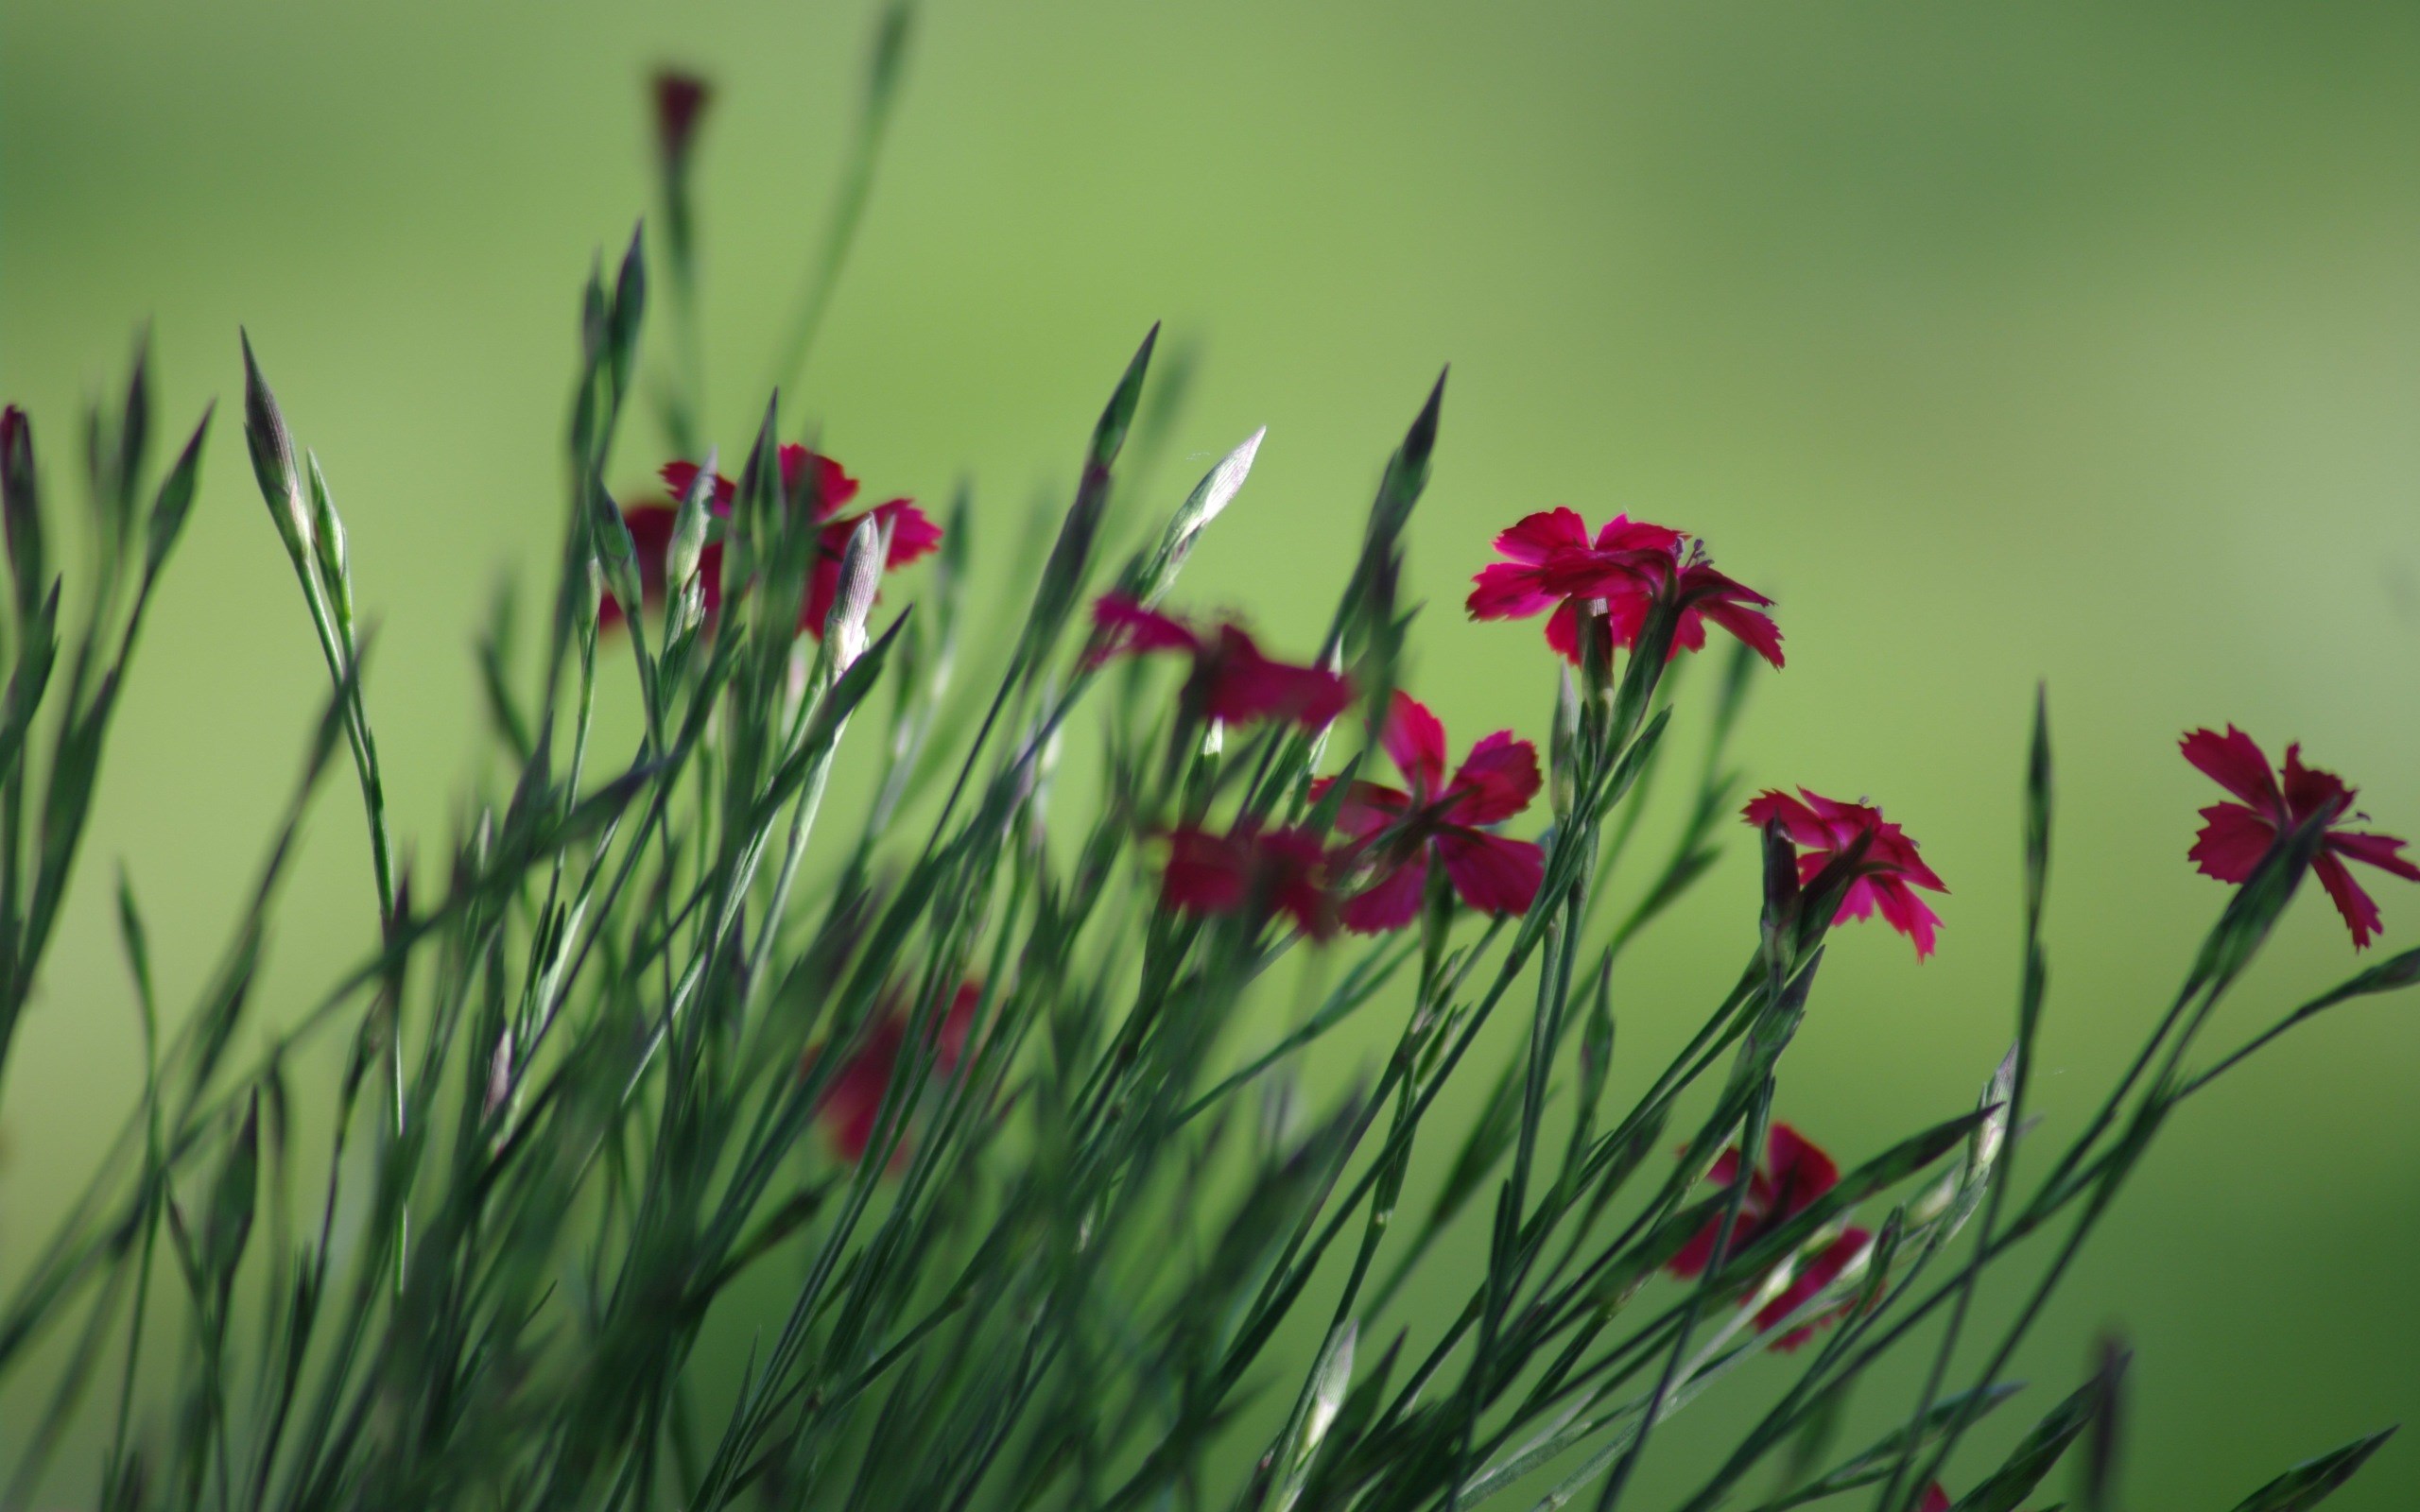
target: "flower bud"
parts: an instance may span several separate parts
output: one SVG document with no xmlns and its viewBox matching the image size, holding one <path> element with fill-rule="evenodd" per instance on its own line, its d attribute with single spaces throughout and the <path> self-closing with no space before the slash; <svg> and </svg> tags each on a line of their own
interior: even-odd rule
<svg viewBox="0 0 2420 1512">
<path fill-rule="evenodd" d="M 874 517 L 867 516 L 852 535 L 843 555 L 835 599 L 825 628 L 825 638 L 833 652 L 835 673 L 845 671 L 865 650 L 868 640 L 866 626 L 876 593 L 886 549 L 883 533 Z"/>
</svg>

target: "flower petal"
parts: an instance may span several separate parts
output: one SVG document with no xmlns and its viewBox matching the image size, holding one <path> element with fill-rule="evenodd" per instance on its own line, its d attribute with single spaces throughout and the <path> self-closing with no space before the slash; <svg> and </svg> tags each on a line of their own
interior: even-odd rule
<svg viewBox="0 0 2420 1512">
<path fill-rule="evenodd" d="M 1249 850 L 1234 838 L 1188 828 L 1175 831 L 1168 835 L 1169 850 L 1162 880 L 1162 905 L 1173 910 L 1205 914 L 1230 913 L 1242 905 L 1250 890 Z"/>
<path fill-rule="evenodd" d="M 2280 785 L 2288 812 L 2295 824 L 2323 814 L 2333 816 L 2349 811 L 2356 793 L 2335 774 L 2303 765 L 2298 743 L 2288 746 Z"/>
<path fill-rule="evenodd" d="M 1530 741 L 1515 738 L 1510 730 L 1499 730 L 1483 737 L 1474 747 L 1455 774 L 1449 792 L 1457 796 L 1448 816 L 1455 823 L 1477 826 L 1497 823 L 1526 810 L 1543 784 L 1536 750 Z"/>
<path fill-rule="evenodd" d="M 911 500 L 902 498 L 886 502 L 866 512 L 890 531 L 890 546 L 885 564 L 887 570 L 900 569 L 937 550 L 942 541 L 943 529 L 922 511 Z M 855 520 L 845 522 L 854 533 Z"/>
<path fill-rule="evenodd" d="M 860 487 L 860 481 L 847 473 L 839 462 L 794 443 L 780 446 L 778 455 L 784 492 L 808 506 L 811 519 L 823 522 L 853 501 Z"/>
<path fill-rule="evenodd" d="M 1378 878 L 1341 905 L 1341 923 L 1348 932 L 1366 935 L 1384 933 L 1409 926 L 1421 912 L 1428 869 L 1426 847 L 1414 850 L 1408 858 L 1381 872 Z"/>
<path fill-rule="evenodd" d="M 1414 793 L 1425 798 L 1435 797 L 1443 787 L 1447 741 L 1442 724 L 1428 708 L 1399 690 L 1393 694 L 1387 724 L 1381 737 L 1386 751 L 1409 782 Z"/>
<path fill-rule="evenodd" d="M 2189 732 L 2180 740 L 2180 751 L 2191 765 L 2246 803 L 2265 812 L 2274 812 L 2281 806 L 2281 796 L 2267 758 L 2253 740 L 2231 724 L 2223 736 L 2204 728 Z"/>
<path fill-rule="evenodd" d="M 1473 577 L 1475 586 L 1466 599 L 1466 613 L 1473 619 L 1527 618 L 1553 608 L 1559 597 L 1540 585 L 1537 568 L 1510 562 L 1491 563 Z"/>
<path fill-rule="evenodd" d="M 1243 723 L 1265 717 L 1291 721 L 1309 730 L 1330 724 L 1352 700 L 1352 685 L 1341 674 L 1269 659 L 1241 628 L 1230 625 L 1219 627 L 1218 645 L 1208 662 L 1197 663 L 1198 670 L 1206 667 L 1209 673 L 1201 694 L 1202 713 L 1228 723 Z"/>
<path fill-rule="evenodd" d="M 1545 627 L 1545 636 L 1549 647 L 1565 660 L 1577 666 L 1582 661 L 1579 638 L 1579 618 L 1576 607 L 1567 599 L 1555 608 Z"/>
<path fill-rule="evenodd" d="M 700 470 L 697 464 L 683 459 L 666 463 L 660 470 L 660 475 L 677 500 L 685 497 Z M 735 496 L 735 484 L 729 478 L 717 472 L 715 476 L 711 507 L 717 513 L 728 511 Z"/>
<path fill-rule="evenodd" d="M 1543 881 L 1543 848 L 1537 844 L 1505 838 L 1478 831 L 1456 827 L 1443 830 L 1437 837 L 1438 850 L 1456 891 L 1470 907 L 1488 914 L 1522 914 L 1530 908 Z"/>
<path fill-rule="evenodd" d="M 2356 950 L 2365 948 L 2381 931 L 2381 918 L 2377 904 L 2354 879 L 2342 861 L 2333 853 L 2323 851 L 2314 863 L 2313 869 L 2349 928 Z"/>
<path fill-rule="evenodd" d="M 1601 552 L 1653 552 L 1670 555 L 1677 553 L 1685 538 L 1682 532 L 1648 523 L 1632 521 L 1624 514 L 1616 513 L 1599 532 L 1594 541 L 1595 549 Z"/>
<path fill-rule="evenodd" d="M 1741 811 L 1744 821 L 1759 829 L 1778 821 L 1789 838 L 1798 845 L 1831 850 L 1834 844 L 1833 834 L 1813 808 L 1800 799 L 1779 790 L 1768 789 L 1758 795 Z"/>
<path fill-rule="evenodd" d="M 2246 882 L 2275 841 L 2275 828 L 2267 817 L 2240 804 L 2221 802 L 2199 811 L 2204 823 L 2187 855 L 2203 874 L 2227 883 L 2239 884 Z"/>
<path fill-rule="evenodd" d="M 1121 656 L 1145 654 L 1165 650 L 1200 651 L 1201 642 L 1182 621 L 1145 608 L 1130 595 L 1113 593 L 1101 595 L 1094 602 L 1093 618 L 1100 633 L 1085 661 L 1094 667 Z"/>
<path fill-rule="evenodd" d="M 1938 1481 L 1928 1485 L 1918 1508 L 1918 1512 L 1951 1512 L 1952 1501 L 1945 1489 Z"/>
<path fill-rule="evenodd" d="M 1718 599 L 1700 606 L 1700 612 L 1748 645 L 1777 670 L 1784 665 L 1780 631 L 1771 616 L 1756 608 Z"/>
<path fill-rule="evenodd" d="M 1411 805 L 1410 795 L 1388 785 L 1356 781 L 1349 789 L 1339 810 L 1336 828 L 1356 840 L 1364 840 L 1398 822 Z M 1335 778 L 1315 779 L 1308 793 L 1310 802 L 1317 805 L 1334 786 Z"/>
<path fill-rule="evenodd" d="M 1915 896 L 1904 878 L 1896 876 L 1881 876 L 1868 880 L 1878 910 L 1886 923 L 1913 942 L 1917 958 L 1920 962 L 1933 952 L 1939 920 L 1928 905 Z"/>
<path fill-rule="evenodd" d="M 2409 842 L 2380 834 L 2336 832 L 2328 834 L 2325 843 L 2326 849 L 2409 880 L 2420 881 L 2420 866 L 2397 854 Z"/>
<path fill-rule="evenodd" d="M 1530 514 L 1497 536 L 1492 544 L 1498 553 L 1515 562 L 1540 563 L 1561 550 L 1589 550 L 1591 541 L 1582 517 L 1566 507 L 1557 507 L 1549 510 Z"/>
<path fill-rule="evenodd" d="M 1838 1164 L 1827 1154 L 1786 1122 L 1774 1122 L 1767 1134 L 1766 1162 L 1771 1180 L 1768 1201 L 1775 1220 L 1783 1222 L 1804 1211 L 1839 1183 Z"/>
</svg>

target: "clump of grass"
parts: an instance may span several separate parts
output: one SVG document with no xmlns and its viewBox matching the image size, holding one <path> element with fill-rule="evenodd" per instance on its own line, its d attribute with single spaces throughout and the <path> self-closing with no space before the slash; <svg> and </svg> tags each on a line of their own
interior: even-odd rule
<svg viewBox="0 0 2420 1512">
<path fill-rule="evenodd" d="M 1399 684 L 1414 620 L 1395 590 L 1444 413 L 1441 379 L 1387 460 L 1326 635 L 1301 662 L 1168 610 L 1190 549 L 1246 485 L 1260 438 L 1246 438 L 1122 564 L 1101 543 L 1154 355 L 1147 335 L 1079 452 L 1079 485 L 1012 624 L 969 621 L 970 512 L 846 508 L 855 480 L 795 445 L 770 400 L 722 491 L 697 387 L 697 218 L 687 189 L 704 90 L 676 77 L 658 89 L 674 329 L 657 419 L 685 466 L 663 503 L 615 500 L 651 285 L 646 236 L 583 290 L 558 574 L 533 661 L 502 613 L 479 651 L 493 740 L 515 771 L 434 867 L 408 872 L 390 839 L 341 514 L 246 344 L 244 423 L 256 475 L 329 672 L 328 705 L 223 964 L 171 1033 L 154 993 L 137 902 L 118 895 L 147 1057 L 144 1094 L 0 1315 L 0 1383 L 59 1359 L 39 1420 L 13 1425 L 9 1505 L 63 1483 L 110 1508 L 812 1506 L 1359 1509 L 1624 1503 L 1673 1413 L 1734 1413 L 1730 1445 L 1679 1505 L 2015 1508 L 2077 1445 L 2081 1505 L 2112 1506 L 2124 1351 L 2114 1344 L 1996 1467 L 1960 1452 L 1979 1420 L 2012 1401 L 2011 1357 L 2169 1118 L 2276 1035 L 2339 1004 L 2420 980 L 2420 951 L 2387 958 L 2196 1073 L 2204 1032 L 2310 871 L 2345 853 L 2348 801 L 2287 784 L 2165 1015 L 2082 1129 L 2030 1128 L 2053 799 L 2048 710 L 2038 708 L 2021 799 L 2025 953 L 2012 1047 L 1966 1110 L 1941 1110 L 1845 1173 L 1780 1118 L 1774 1074 L 1810 1010 L 1831 930 L 1873 912 L 1930 948 L 1916 846 L 1873 809 L 1768 793 L 1728 832 L 1740 783 L 1725 752 L 1760 656 L 1782 660 L 1766 603 L 1659 526 L 1522 521 L 1471 606 L 1487 616 L 1556 610 L 1568 669 L 1536 654 L 1547 757 L 1505 732 L 1456 767 Z M 149 593 L 189 508 L 207 420 L 148 491 L 148 399 L 140 354 L 124 402 L 86 426 L 95 557 L 65 633 L 30 422 L 10 409 L 4 431 L 11 672 L 0 731 L 0 1057 L 38 976 Z M 342 747 L 368 822 L 380 945 L 249 1061 L 237 1050 L 293 833 Z M 1762 909 L 1707 981 L 1701 1028 L 1634 1100 L 1612 1099 L 1622 953 L 1712 866 L 1726 832 L 1761 844 Z M 832 296 L 894 95 L 907 26 L 884 22 L 860 143 L 783 361 L 801 362 Z M 1851 1388 L 1936 1318 L 1947 1325 L 1890 1432 L 1845 1452 L 1835 1443 Z M 1393 1044 L 1372 1081 L 1321 1095 L 1295 1075 L 1322 1037 L 1379 1018 Z M 1676 718 L 1710 728 L 1710 756 L 1665 783 L 1682 835 L 1661 859 L 1631 848 Z M 2382 1434 L 2289 1471 L 2242 1508 L 2307 1508 L 2352 1475 Z M 1335 956 L 1320 999 L 1281 1036 L 1267 1029 L 1271 970 L 1310 950 Z M 635 667 L 637 747 L 595 749 L 601 656 Z M 1970 1342 L 1974 1297 L 2032 1256 L 2014 1322 Z M 1671 676 L 1712 627 L 1738 640 L 1698 708 Z M 1440 1270 L 1436 1240 L 1464 1216 L 1486 1227 L 1478 1274 Z M 1773 1352 L 1787 1383 L 1754 1408 L 1715 1387 Z M 1055 781 L 1064 744 L 1096 741 L 1104 778 L 1081 793 Z M 844 745 L 875 767 L 863 801 L 825 801 Z M 1461 1296 L 1448 1314 L 1407 1315 L 1411 1276 Z M 919 593 L 876 604 L 885 572 L 928 555 Z M 1473 1064 L 1486 1027 L 1521 1020 L 1509 1063 Z M 336 1046 L 332 1086 L 293 1086 L 313 1044 Z M 1449 1084 L 1492 1088 L 1466 1122 L 1440 1111 Z M 993 652 L 1005 666 L 987 685 L 956 675 Z"/>
</svg>

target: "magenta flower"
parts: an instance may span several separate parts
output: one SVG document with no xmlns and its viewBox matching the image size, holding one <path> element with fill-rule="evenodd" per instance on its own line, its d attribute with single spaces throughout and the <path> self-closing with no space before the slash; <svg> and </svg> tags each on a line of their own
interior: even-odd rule
<svg viewBox="0 0 2420 1512">
<path fill-rule="evenodd" d="M 854 1163 L 861 1160 L 872 1138 L 908 1032 L 908 1017 L 893 992 L 875 1009 L 878 1016 L 819 1100 L 816 1111 L 842 1158 Z M 970 981 L 960 984 L 941 1022 L 929 1031 L 937 1074 L 946 1076 L 954 1073 L 962 1057 L 980 995 L 980 984 Z M 805 1075 L 821 1058 L 821 1047 L 811 1047 L 801 1060 L 800 1074 Z M 892 1168 L 903 1164 L 909 1147 L 904 1137 L 893 1153 Z"/>
<path fill-rule="evenodd" d="M 666 162 L 676 163 L 684 159 L 702 111 L 710 99 L 711 90 L 702 78 L 677 69 L 658 70 L 652 80 L 659 152 Z"/>
<path fill-rule="evenodd" d="M 1763 1166 L 1751 1172 L 1725 1253 L 1736 1257 L 1806 1211 L 1839 1183 L 1839 1170 L 1831 1158 L 1786 1123 L 1775 1122 L 1768 1131 Z M 1775 1327 L 1839 1278 L 1858 1257 L 1873 1236 L 1866 1230 L 1852 1226 L 1801 1265 L 1785 1290 L 1756 1313 L 1754 1323 L 1760 1332 Z M 1685 1280 L 1701 1276 L 1714 1258 L 1714 1246 L 1720 1234 L 1720 1214 L 1709 1221 L 1667 1264 L 1668 1271 Z M 1709 1170 L 1707 1180 L 1726 1189 L 1740 1178 L 1740 1154 L 1737 1146 L 1727 1149 Z M 1773 1342 L 1772 1349 L 1792 1351 L 1830 1318 L 1816 1319 Z"/>
<path fill-rule="evenodd" d="M 1127 594 L 1113 593 L 1097 599 L 1093 610 L 1098 633 L 1086 662 L 1095 667 L 1122 656 L 1176 650 L 1191 657 L 1192 670 L 1182 696 L 1188 713 L 1236 724 L 1265 718 L 1287 720 L 1314 730 L 1330 723 L 1352 700 L 1352 683 L 1340 673 L 1272 660 L 1262 653 L 1249 634 L 1231 623 L 1221 623 L 1206 633 L 1148 608 Z"/>
<path fill-rule="evenodd" d="M 1565 507 L 1528 515 L 1495 539 L 1495 548 L 1509 560 L 1493 563 L 1477 574 L 1465 608 L 1473 619 L 1524 618 L 1548 612 L 1546 633 L 1550 647 L 1576 663 L 1581 661 L 1580 609 L 1593 606 L 1613 647 L 1634 649 L 1657 599 L 1669 593 L 1679 604 L 1679 615 L 1668 658 L 1704 647 L 1708 619 L 1746 644 L 1776 668 L 1784 664 L 1780 632 L 1766 610 L 1772 601 L 1714 569 L 1702 545 L 1680 532 L 1616 515 L 1591 539 L 1582 516 Z"/>
<path fill-rule="evenodd" d="M 785 494 L 801 502 L 821 525 L 799 627 L 820 639 L 837 595 L 842 555 L 858 524 L 871 516 L 891 531 L 885 570 L 903 568 L 938 548 L 943 531 L 907 498 L 894 499 L 855 515 L 838 514 L 856 496 L 861 485 L 836 461 L 799 445 L 784 445 L 778 454 Z M 660 604 L 666 592 L 666 557 L 677 519 L 677 504 L 657 502 L 628 507 L 623 513 L 635 548 L 643 595 L 650 608 Z M 711 538 L 701 550 L 699 572 L 707 620 L 713 621 L 719 610 L 722 545 Z M 678 460 L 665 465 L 660 473 L 676 499 L 685 494 L 700 472 L 695 463 Z M 734 481 L 717 473 L 709 511 L 726 518 L 737 492 Z M 609 627 L 621 621 L 625 610 L 608 593 L 600 606 L 600 624 Z M 812 468 L 812 490 L 801 493 Z"/>
<path fill-rule="evenodd" d="M 2223 736 L 2204 728 L 2183 736 L 2180 749 L 2187 761 L 2242 801 L 2211 805 L 2199 812 L 2205 822 L 2187 855 L 2204 875 L 2231 884 L 2244 884 L 2284 834 L 2318 818 L 2325 830 L 2312 868 L 2349 928 L 2356 950 L 2366 947 L 2381 930 L 2377 905 L 2345 868 L 2348 858 L 2409 880 L 2420 881 L 2420 868 L 2398 854 L 2408 841 L 2337 828 L 2341 820 L 2367 822 L 2367 816 L 2351 812 L 2356 791 L 2332 773 L 2301 765 L 2299 743 L 2288 747 L 2281 777 L 2251 737 L 2230 725 Z"/>
<path fill-rule="evenodd" d="M 1231 915 L 1249 910 L 1289 917 L 1306 936 L 1321 941 L 1333 936 L 1339 916 L 1332 891 L 1330 853 L 1320 837 L 1304 828 L 1239 829 L 1223 836 L 1187 826 L 1169 833 L 1170 852 L 1163 875 L 1162 902 L 1171 910 L 1198 915 Z"/>
<path fill-rule="evenodd" d="M 1759 828 L 1777 821 L 1790 840 L 1802 849 L 1797 859 L 1801 884 L 1811 883 L 1834 858 L 1862 836 L 1867 840 L 1856 879 L 1850 885 L 1836 914 L 1834 923 L 1867 919 L 1878 911 L 1885 921 L 1913 943 L 1919 961 L 1933 952 L 1939 919 L 1912 891 L 1915 886 L 1945 894 L 1949 890 L 1918 854 L 1916 843 L 1897 825 L 1884 820 L 1878 808 L 1827 799 L 1801 786 L 1798 799 L 1772 789 L 1761 794 L 1743 810 L 1745 821 Z"/>
<path fill-rule="evenodd" d="M 1428 709 L 1398 690 L 1381 740 L 1411 791 L 1367 782 L 1351 783 L 1339 815 L 1339 827 L 1357 841 L 1374 870 L 1373 879 L 1342 906 L 1341 920 L 1346 930 L 1366 935 L 1404 928 L 1419 915 L 1432 856 L 1443 867 L 1457 894 L 1472 908 L 1489 914 L 1527 913 L 1543 881 L 1543 847 L 1501 836 L 1481 828 L 1507 820 L 1528 807 L 1542 784 L 1534 746 L 1501 730 L 1476 744 L 1449 782 L 1445 778 L 1446 740 L 1442 724 Z M 1322 779 L 1311 787 L 1315 802 L 1332 787 L 1334 779 Z"/>
<path fill-rule="evenodd" d="M 1951 1512 L 1952 1501 L 1945 1489 L 1939 1482 L 1929 1484 L 1917 1512 Z"/>
</svg>

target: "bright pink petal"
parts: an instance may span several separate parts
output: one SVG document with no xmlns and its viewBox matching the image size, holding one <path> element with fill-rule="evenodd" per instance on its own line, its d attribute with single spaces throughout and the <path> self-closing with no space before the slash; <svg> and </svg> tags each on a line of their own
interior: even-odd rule
<svg viewBox="0 0 2420 1512">
<path fill-rule="evenodd" d="M 1441 722 L 1427 707 L 1399 690 L 1395 691 L 1381 741 L 1390 756 L 1410 783 L 1414 793 L 1426 798 L 1437 795 L 1442 788 L 1447 751 L 1445 734 Z"/>
<path fill-rule="evenodd" d="M 1533 843 L 1510 839 L 1470 829 L 1449 828 L 1440 832 L 1436 843 L 1449 879 L 1465 903 L 1480 912 L 1498 915 L 1527 913 L 1543 882 L 1543 848 Z"/>
<path fill-rule="evenodd" d="M 1096 666 L 1120 656 L 1145 654 L 1165 650 L 1200 651 L 1201 642 L 1184 623 L 1145 608 L 1131 596 L 1115 593 L 1102 595 L 1094 603 L 1093 617 L 1100 634 L 1086 662 Z"/>
<path fill-rule="evenodd" d="M 1874 916 L 1880 897 L 1876 878 L 1860 876 L 1851 882 L 1835 915 L 1834 925 L 1862 920 Z M 1813 857 L 1801 857 L 1802 884 L 1813 881 L 1813 875 L 1820 868 L 1810 868 L 1805 864 Z"/>
<path fill-rule="evenodd" d="M 1413 850 L 1409 857 L 1382 871 L 1377 878 L 1343 904 L 1340 915 L 1345 930 L 1365 935 L 1384 933 L 1406 927 L 1417 919 L 1423 904 L 1428 868 L 1425 847 Z"/>
<path fill-rule="evenodd" d="M 902 568 L 937 550 L 942 540 L 943 530 L 908 499 L 895 499 L 873 507 L 866 513 L 878 520 L 890 533 L 890 548 L 884 564 L 889 571 Z M 855 521 L 846 522 L 854 533 Z"/>
<path fill-rule="evenodd" d="M 1466 613 L 1473 619 L 1526 618 L 1554 608 L 1560 596 L 1546 591 L 1539 583 L 1537 568 L 1501 561 L 1486 567 L 1474 576 L 1475 587 L 1466 598 Z"/>
<path fill-rule="evenodd" d="M 811 519 L 823 522 L 854 500 L 861 485 L 837 461 L 795 443 L 780 446 L 778 455 L 784 492 L 809 505 Z"/>
<path fill-rule="evenodd" d="M 1591 542 L 1582 517 L 1566 507 L 1530 514 L 1494 539 L 1495 550 L 1515 562 L 1539 563 L 1560 551 L 1589 549 Z"/>
<path fill-rule="evenodd" d="M 1593 544 L 1599 552 L 1651 552 L 1670 555 L 1677 553 L 1685 538 L 1682 532 L 1648 523 L 1631 521 L 1625 514 L 1616 514 L 1599 532 Z"/>
<path fill-rule="evenodd" d="M 2397 854 L 2409 842 L 2380 834 L 2338 832 L 2329 833 L 2325 841 L 2325 848 L 2350 859 L 2360 861 L 2408 880 L 2420 881 L 2420 867 Z"/>
<path fill-rule="evenodd" d="M 2190 764 L 2246 803 L 2263 812 L 2275 812 L 2282 799 L 2268 760 L 2251 738 L 2230 724 L 2224 736 L 2204 728 L 2188 733 L 2180 742 L 2181 752 Z"/>
<path fill-rule="evenodd" d="M 2356 950 L 2365 948 L 2381 930 L 2381 917 L 2377 904 L 2354 879 L 2342 861 L 2334 854 L 2323 851 L 2313 865 L 2313 869 L 2349 928 Z"/>
<path fill-rule="evenodd" d="M 2272 821 L 2241 804 L 2219 803 L 2199 811 L 2204 823 L 2187 855 L 2203 874 L 2238 885 L 2248 881 L 2277 837 Z"/>
<path fill-rule="evenodd" d="M 1543 784 L 1536 750 L 1531 742 L 1515 738 L 1510 730 L 1500 730 L 1481 738 L 1457 771 L 1449 790 L 1456 798 L 1448 816 L 1452 822 L 1468 825 L 1487 825 L 1506 820 L 1528 807 Z"/>
<path fill-rule="evenodd" d="M 1744 821 L 1759 829 L 1777 821 L 1789 838 L 1797 845 L 1831 849 L 1834 837 L 1822 818 L 1808 803 L 1779 790 L 1765 790 L 1742 809 Z"/>
<path fill-rule="evenodd" d="M 677 460 L 664 465 L 659 473 L 677 501 L 685 497 L 700 470 L 696 463 Z M 711 507 L 716 513 L 727 511 L 735 497 L 735 484 L 726 476 L 717 472 L 714 482 Z"/>
<path fill-rule="evenodd" d="M 1567 600 L 1556 607 L 1546 625 L 1545 635 L 1549 647 L 1568 662 L 1578 666 L 1582 661 L 1579 636 L 1579 618 L 1576 607 Z"/>
<path fill-rule="evenodd" d="M 1925 902 L 1916 897 L 1904 879 L 1893 875 L 1869 879 L 1878 911 L 1887 924 L 1912 941 L 1919 962 L 1933 952 L 1939 919 Z"/>
<path fill-rule="evenodd" d="M 1700 612 L 1748 645 L 1777 670 L 1784 665 L 1780 633 L 1772 617 L 1759 610 L 1737 603 L 1717 600 L 1701 606 Z"/>
</svg>

